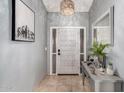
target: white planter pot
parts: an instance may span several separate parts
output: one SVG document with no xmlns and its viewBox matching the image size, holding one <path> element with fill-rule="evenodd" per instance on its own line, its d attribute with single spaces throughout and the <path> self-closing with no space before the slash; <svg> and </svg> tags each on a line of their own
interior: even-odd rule
<svg viewBox="0 0 124 93">
<path fill-rule="evenodd" d="M 109 75 L 113 75 L 114 73 L 112 66 L 108 65 L 106 71 L 107 74 Z"/>
</svg>

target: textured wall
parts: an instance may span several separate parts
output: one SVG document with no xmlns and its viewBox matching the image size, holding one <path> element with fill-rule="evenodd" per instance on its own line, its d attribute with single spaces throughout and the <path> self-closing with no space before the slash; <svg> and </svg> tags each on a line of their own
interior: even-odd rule
<svg viewBox="0 0 124 93">
<path fill-rule="evenodd" d="M 115 29 L 114 36 L 115 40 L 114 38 L 114 44 L 113 51 L 111 55 L 114 63 L 115 63 L 115 67 L 116 67 L 118 72 L 120 76 L 124 79 L 124 0 L 115 0 Z M 123 87 L 123 92 L 124 90 L 124 85 Z"/>
<path fill-rule="evenodd" d="M 108 55 L 109 59 L 111 59 L 114 64 L 115 71 L 116 69 L 117 71 L 120 76 L 120 77 L 124 79 L 124 35 L 123 37 L 124 33 L 124 9 L 123 10 L 124 6 L 124 0 L 95 0 L 89 14 L 90 14 L 90 27 L 92 23 L 103 13 L 111 6 L 114 4 L 115 8 L 115 13 L 114 17 L 115 15 L 114 20 L 115 22 L 114 27 L 115 31 L 114 29 L 114 46 L 112 48 L 112 52 Z"/>
<path fill-rule="evenodd" d="M 48 58 L 46 59 L 48 59 L 47 63 L 48 61 L 47 67 L 48 65 L 48 74 L 50 70 L 49 69 L 50 65 L 49 67 L 50 57 L 50 27 L 55 26 L 61 26 L 59 27 L 63 26 L 67 26 L 78 27 L 76 26 L 86 27 L 87 31 L 87 36 L 88 37 L 89 37 L 89 14 L 87 13 L 75 13 L 74 15 L 70 16 L 64 16 L 59 13 L 58 13 L 50 12 L 52 13 L 48 13 L 48 17 L 47 24 L 48 22 L 47 26 L 48 25 L 47 27 L 48 31 L 47 36 L 48 36 L 47 40 L 48 52 Z M 87 44 L 87 49 L 88 47 L 88 43 Z M 87 42 L 88 40 L 88 38 L 87 38 Z"/>
<path fill-rule="evenodd" d="M 44 49 L 46 45 L 47 39 L 46 34 L 47 36 L 46 25 L 46 19 L 47 13 L 41 1 L 42 0 L 22 0 L 27 4 L 35 11 L 36 15 L 35 14 L 36 22 L 35 27 L 36 41 L 31 43 L 32 42 L 17 42 L 11 41 L 11 0 L 0 0 L 0 91 L 32 91 L 32 90 L 46 74 L 47 68 L 46 57 L 46 53 Z"/>
</svg>

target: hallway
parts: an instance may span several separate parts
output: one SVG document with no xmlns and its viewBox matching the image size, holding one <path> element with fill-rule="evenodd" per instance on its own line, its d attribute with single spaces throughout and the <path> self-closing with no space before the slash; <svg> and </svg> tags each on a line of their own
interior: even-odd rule
<svg viewBox="0 0 124 93">
<path fill-rule="evenodd" d="M 30 92 L 34 91 L 39 92 L 88 92 L 92 91 L 97 92 L 119 92 L 124 91 L 124 33 L 124 0 L 0 0 L 0 35 L 0 92 Z M 86 78 L 83 86 L 82 77 L 85 76 Z"/>
<path fill-rule="evenodd" d="M 90 88 L 89 90 L 88 84 L 88 82 L 86 79 L 85 84 L 87 85 L 83 86 L 82 84 L 82 80 L 81 76 L 71 75 L 61 75 L 59 76 L 48 76 L 43 80 L 39 86 L 35 91 L 38 92 L 89 92 Z"/>
</svg>

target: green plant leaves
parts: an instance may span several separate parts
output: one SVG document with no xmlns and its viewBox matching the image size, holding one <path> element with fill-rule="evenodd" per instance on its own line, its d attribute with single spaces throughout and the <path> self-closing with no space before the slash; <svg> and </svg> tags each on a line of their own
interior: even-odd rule
<svg viewBox="0 0 124 93">
<path fill-rule="evenodd" d="M 94 47 L 90 48 L 91 55 L 102 57 L 103 57 L 107 54 L 104 52 L 104 49 L 108 47 L 109 45 L 110 44 L 106 44 L 95 42 L 94 41 L 93 46 Z"/>
</svg>

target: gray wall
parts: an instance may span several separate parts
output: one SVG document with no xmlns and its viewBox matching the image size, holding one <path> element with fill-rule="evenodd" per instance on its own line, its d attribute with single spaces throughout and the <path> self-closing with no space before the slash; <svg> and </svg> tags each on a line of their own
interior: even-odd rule
<svg viewBox="0 0 124 93">
<path fill-rule="evenodd" d="M 47 39 L 46 34 L 47 36 L 46 25 L 46 19 L 47 13 L 41 1 L 42 0 L 22 0 L 27 4 L 35 11 L 36 15 L 35 14 L 36 22 L 35 27 L 36 41 L 31 43 L 32 42 L 17 42 L 11 41 L 11 12 L 11 0 L 0 0 L 0 91 L 32 91 L 32 90 L 40 81 L 45 76 L 47 71 L 47 67 L 46 56 L 47 54 L 44 49 L 46 45 Z"/>
<path fill-rule="evenodd" d="M 48 13 L 48 17 L 47 24 L 48 22 L 47 27 L 48 31 L 47 36 L 48 36 L 47 40 L 48 52 L 48 58 L 46 59 L 48 59 L 47 63 L 48 61 L 47 67 L 48 65 L 48 75 L 50 70 L 49 68 L 50 66 L 49 61 L 50 63 L 50 54 L 49 56 L 50 52 L 50 27 L 55 26 L 61 26 L 59 27 L 64 26 L 75 26 L 73 27 L 79 26 L 86 27 L 87 31 L 87 36 L 88 37 L 89 37 L 89 14 L 87 13 L 75 13 L 74 15 L 70 16 L 64 16 L 59 13 L 50 12 L 52 13 Z M 88 38 L 87 38 L 87 42 L 88 40 Z M 88 43 L 86 44 L 89 45 Z M 88 49 L 88 46 L 87 47 Z"/>
<path fill-rule="evenodd" d="M 112 59 L 113 64 L 114 62 L 114 67 L 116 71 L 117 71 L 120 76 L 120 77 L 124 79 L 124 35 L 123 37 L 124 33 L 124 19 L 123 21 L 124 17 L 124 0 L 94 0 L 94 2 L 89 14 L 90 14 L 90 28 L 91 26 L 91 25 L 100 15 L 106 11 L 107 11 L 107 9 L 114 4 L 115 8 L 115 13 L 114 17 L 115 15 L 114 20 L 115 21 L 114 28 L 114 46 L 112 47 L 112 51 L 108 56 L 111 61 Z"/>
<path fill-rule="evenodd" d="M 114 39 L 115 37 L 114 41 L 114 45 L 112 55 L 111 54 L 114 64 L 115 62 L 115 67 L 116 67 L 118 72 L 120 76 L 124 79 L 124 35 L 123 37 L 124 33 L 124 0 L 115 0 L 115 26 Z"/>
</svg>

